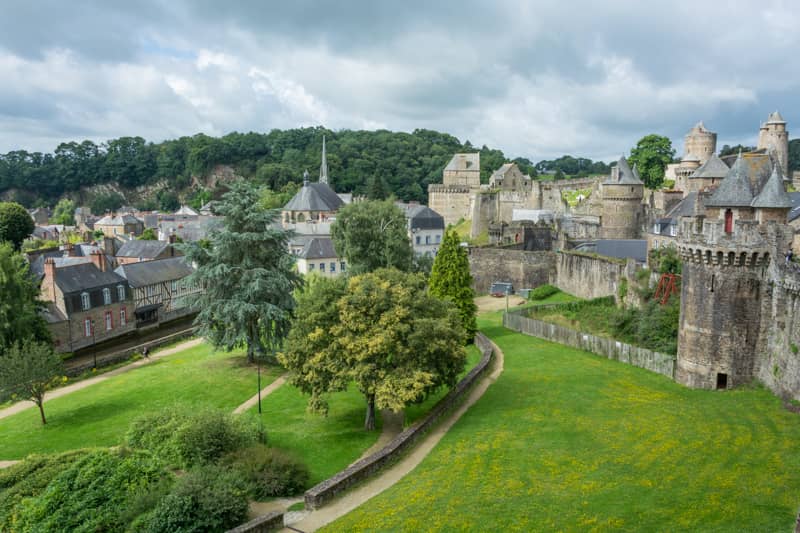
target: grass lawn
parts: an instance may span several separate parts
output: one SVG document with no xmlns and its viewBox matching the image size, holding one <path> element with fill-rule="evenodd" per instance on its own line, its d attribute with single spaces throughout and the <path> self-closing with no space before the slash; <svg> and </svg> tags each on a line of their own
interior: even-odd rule
<svg viewBox="0 0 800 533">
<path fill-rule="evenodd" d="M 316 484 L 343 469 L 360 457 L 364 451 L 376 442 L 381 430 L 381 421 L 378 415 L 376 431 L 366 432 L 363 428 L 366 405 L 363 396 L 352 385 L 348 391 L 331 395 L 329 401 L 329 413 L 327 417 L 305 412 L 308 398 L 291 385 L 286 384 L 266 398 L 262 405 L 262 418 L 269 445 L 285 449 L 305 462 L 311 471 L 311 485 Z M 439 399 L 449 391 L 443 389 L 419 405 L 410 407 L 406 413 L 406 422 L 410 423 L 427 413 Z M 479 349 L 471 345 L 468 349 L 468 360 L 464 375 L 476 364 L 480 357 Z M 248 411 L 246 416 L 257 417 L 257 407 Z"/>
<path fill-rule="evenodd" d="M 501 327 L 499 312 L 479 319 L 480 326 L 505 352 L 505 372 L 448 433 L 424 462 L 396 485 L 329 526 L 328 531 L 542 531 L 791 531 L 800 503 L 800 417 L 783 409 L 779 400 L 765 389 L 753 388 L 722 392 L 687 389 L 659 375 L 563 346 L 514 333 Z"/>
<path fill-rule="evenodd" d="M 0 419 L 0 460 L 20 459 L 29 454 L 59 452 L 78 448 L 115 445 L 120 443 L 131 421 L 140 415 L 177 404 L 187 405 L 199 408 L 210 407 L 232 410 L 257 392 L 255 368 L 246 366 L 242 352 L 214 352 L 209 345 L 204 344 L 153 362 L 147 365 L 45 403 L 45 411 L 48 421 L 46 426 L 41 425 L 38 411 L 35 407 L 4 419 Z M 262 368 L 262 382 L 264 386 L 282 372 L 278 367 Z"/>
</svg>

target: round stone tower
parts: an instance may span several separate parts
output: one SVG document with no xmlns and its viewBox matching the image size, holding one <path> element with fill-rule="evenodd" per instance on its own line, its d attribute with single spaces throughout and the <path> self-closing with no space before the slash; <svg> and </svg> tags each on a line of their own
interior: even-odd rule
<svg viewBox="0 0 800 533">
<path fill-rule="evenodd" d="M 767 121 L 761 125 L 759 132 L 758 149 L 765 149 L 770 153 L 774 153 L 783 175 L 788 175 L 788 132 L 786 126 L 786 122 L 777 110 L 769 115 Z"/>
<path fill-rule="evenodd" d="M 698 167 L 704 163 L 715 153 L 716 149 L 717 134 L 706 129 L 703 122 L 699 122 L 685 135 L 684 153 L 683 160 L 690 161 L 698 161 Z"/>
<path fill-rule="evenodd" d="M 601 184 L 603 201 L 601 221 L 601 238 L 606 239 L 636 239 L 640 237 L 643 220 L 643 208 L 642 203 L 644 192 L 644 185 L 635 169 L 631 169 L 626 159 L 622 156 L 617 165 L 612 168 L 611 176 Z"/>
</svg>

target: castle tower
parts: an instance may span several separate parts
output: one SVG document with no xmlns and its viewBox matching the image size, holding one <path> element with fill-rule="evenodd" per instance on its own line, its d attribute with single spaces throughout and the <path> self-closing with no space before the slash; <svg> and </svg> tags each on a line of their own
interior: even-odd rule
<svg viewBox="0 0 800 533">
<path fill-rule="evenodd" d="M 601 235 L 603 239 L 634 239 L 639 238 L 643 219 L 642 206 L 642 201 L 644 193 L 644 184 L 638 177 L 638 173 L 631 169 L 626 159 L 622 156 L 616 166 L 612 168 L 610 177 L 602 183 L 602 196 L 603 202 L 601 222 Z"/>
<path fill-rule="evenodd" d="M 788 175 L 788 132 L 786 128 L 786 122 L 777 110 L 768 116 L 767 121 L 761 125 L 759 132 L 758 149 L 766 149 L 768 153 L 774 153 L 775 157 L 780 165 L 780 169 L 783 175 Z"/>
<path fill-rule="evenodd" d="M 323 136 L 322 150 L 320 171 L 319 178 L 319 183 L 328 184 L 328 168 L 327 164 L 326 151 L 325 136 Z"/>
<path fill-rule="evenodd" d="M 765 278 L 771 255 L 775 253 L 756 217 L 760 210 L 785 209 L 772 206 L 785 203 L 773 185 L 765 185 L 760 193 L 754 196 L 746 162 L 740 155 L 718 187 L 705 202 L 705 217 L 684 217 L 680 224 L 678 244 L 683 263 L 682 274 L 680 321 L 676 375 L 676 381 L 691 387 L 711 389 L 725 389 L 751 381 L 757 370 L 757 355 L 763 339 L 761 328 L 762 300 L 769 288 Z"/>
<path fill-rule="evenodd" d="M 686 135 L 684 139 L 684 153 L 683 160 L 692 161 L 698 161 L 698 166 L 704 164 L 716 151 L 717 134 L 707 129 L 701 121 L 692 128 Z"/>
</svg>

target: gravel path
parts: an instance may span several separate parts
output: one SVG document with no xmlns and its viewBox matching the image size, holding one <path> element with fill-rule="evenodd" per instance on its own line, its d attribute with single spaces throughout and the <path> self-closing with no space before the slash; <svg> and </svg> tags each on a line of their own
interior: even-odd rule
<svg viewBox="0 0 800 533">
<path fill-rule="evenodd" d="M 262 399 L 274 391 L 285 383 L 288 377 L 288 373 L 285 373 L 264 388 L 262 389 L 260 394 Z M 239 414 L 256 405 L 257 405 L 259 396 L 258 393 L 239 406 L 232 412 L 235 414 Z"/>
<path fill-rule="evenodd" d="M 315 531 L 358 507 L 396 483 L 415 468 L 430 452 L 453 425 L 483 394 L 486 390 L 502 374 L 504 363 L 504 355 L 492 341 L 495 358 L 494 368 L 491 374 L 485 377 L 471 390 L 469 395 L 461 405 L 439 424 L 403 459 L 371 480 L 348 492 L 340 498 L 320 509 L 309 513 L 300 521 L 293 523 L 286 522 L 298 531 L 309 532 Z M 281 531 L 288 532 L 293 531 L 286 528 Z"/>
<path fill-rule="evenodd" d="M 144 358 L 109 372 L 49 391 L 45 394 L 45 402 L 52 399 L 64 396 L 73 392 L 83 389 L 134 369 L 151 363 L 151 362 L 203 343 L 203 338 L 198 338 L 183 342 L 173 347 L 162 350 L 155 353 L 148 359 Z M 0 419 L 6 418 L 35 406 L 32 401 L 19 401 L 0 411 Z"/>
</svg>

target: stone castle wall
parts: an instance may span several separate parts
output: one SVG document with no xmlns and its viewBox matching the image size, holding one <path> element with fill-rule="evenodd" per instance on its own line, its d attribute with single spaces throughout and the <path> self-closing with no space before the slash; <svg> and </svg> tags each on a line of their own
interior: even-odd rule
<svg viewBox="0 0 800 533">
<path fill-rule="evenodd" d="M 478 295 L 487 294 L 493 282 L 512 282 L 515 291 L 524 288 L 532 288 L 552 282 L 552 273 L 555 272 L 556 254 L 548 251 L 526 251 L 512 248 L 500 247 L 471 247 L 469 251 L 469 257 L 470 271 L 473 278 L 473 287 Z"/>
<path fill-rule="evenodd" d="M 633 279 L 636 271 L 635 262 L 631 261 L 625 262 L 600 256 L 588 255 L 575 252 L 559 252 L 556 262 L 556 271 L 553 283 L 563 291 L 585 299 L 590 299 L 609 296 L 618 296 L 619 284 L 623 278 Z"/>
<path fill-rule="evenodd" d="M 430 208 L 444 217 L 445 225 L 456 224 L 463 219 L 465 220 L 471 217 L 470 203 L 471 189 L 467 186 L 431 184 L 428 189 L 428 204 Z"/>
</svg>

